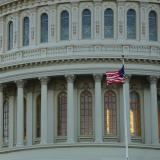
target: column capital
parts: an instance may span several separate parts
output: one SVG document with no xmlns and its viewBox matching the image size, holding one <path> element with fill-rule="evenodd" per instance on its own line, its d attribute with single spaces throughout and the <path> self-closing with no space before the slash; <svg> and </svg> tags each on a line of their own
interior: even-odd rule
<svg viewBox="0 0 160 160">
<path fill-rule="evenodd" d="M 24 84 L 25 84 L 25 80 L 18 80 L 14 82 L 16 83 L 18 88 L 23 88 Z"/>
<path fill-rule="evenodd" d="M 47 77 L 40 77 L 39 79 L 42 85 L 47 85 L 49 80 L 49 78 Z"/>
<path fill-rule="evenodd" d="M 101 82 L 102 78 L 103 75 L 101 74 L 93 74 L 93 75 L 95 82 Z"/>
<path fill-rule="evenodd" d="M 158 76 L 151 75 L 150 77 L 149 75 L 149 80 L 151 84 L 157 84 L 158 78 Z"/>
<path fill-rule="evenodd" d="M 75 75 L 71 74 L 72 75 L 65 75 L 65 77 L 67 81 L 68 82 L 73 83 L 75 79 Z"/>
</svg>

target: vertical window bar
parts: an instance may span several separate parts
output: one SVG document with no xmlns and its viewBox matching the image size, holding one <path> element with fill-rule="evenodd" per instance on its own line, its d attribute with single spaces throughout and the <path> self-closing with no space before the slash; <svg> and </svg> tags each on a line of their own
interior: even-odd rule
<svg viewBox="0 0 160 160">
<path fill-rule="evenodd" d="M 11 50 L 13 47 L 13 23 L 11 20 L 8 24 L 8 50 Z"/>
<path fill-rule="evenodd" d="M 41 16 L 41 43 L 49 42 L 48 41 L 48 15 L 45 13 L 44 12 Z"/>
<path fill-rule="evenodd" d="M 114 32 L 114 23 L 113 10 L 109 8 L 110 9 L 106 9 L 104 13 L 104 37 L 107 38 L 113 38 Z"/>
<path fill-rule="evenodd" d="M 60 136 L 67 136 L 67 95 L 64 91 L 62 94 L 61 92 L 58 96 L 58 131 L 57 135 Z"/>
<path fill-rule="evenodd" d="M 82 13 L 82 38 L 85 39 L 90 39 L 91 37 L 91 11 L 89 9 L 85 9 Z"/>
<path fill-rule="evenodd" d="M 61 25 L 60 23 L 61 28 L 60 33 L 61 31 L 60 35 L 60 39 L 63 40 L 69 40 L 69 13 L 67 11 L 63 11 L 61 14 Z"/>
<path fill-rule="evenodd" d="M 128 9 L 127 16 L 127 38 L 130 39 L 136 39 L 136 14 L 135 10 L 131 9 L 129 11 Z"/>
<path fill-rule="evenodd" d="M 149 14 L 149 40 L 152 41 L 157 41 L 157 15 L 155 11 L 151 11 Z"/>
<path fill-rule="evenodd" d="M 29 44 L 29 18 L 28 17 L 24 17 L 23 22 L 23 46 L 28 46 Z"/>
</svg>

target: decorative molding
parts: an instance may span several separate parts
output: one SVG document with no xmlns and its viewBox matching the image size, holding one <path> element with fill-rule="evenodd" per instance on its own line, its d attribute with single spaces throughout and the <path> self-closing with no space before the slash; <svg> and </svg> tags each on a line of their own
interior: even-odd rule
<svg viewBox="0 0 160 160">
<path fill-rule="evenodd" d="M 71 75 L 73 74 L 69 75 L 65 75 L 66 79 L 68 83 L 73 83 L 75 79 L 75 75 Z"/>
<path fill-rule="evenodd" d="M 47 77 L 40 77 L 39 79 L 41 83 L 41 85 L 47 85 L 49 81 L 49 78 Z"/>
<path fill-rule="evenodd" d="M 95 82 L 101 82 L 103 74 L 93 74 L 93 75 Z"/>
</svg>

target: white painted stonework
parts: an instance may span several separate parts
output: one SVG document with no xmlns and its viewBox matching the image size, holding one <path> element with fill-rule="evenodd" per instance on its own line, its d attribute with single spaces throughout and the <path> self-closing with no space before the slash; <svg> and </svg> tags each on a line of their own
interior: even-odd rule
<svg viewBox="0 0 160 160">
<path fill-rule="evenodd" d="M 131 1 L 127 0 L 39 0 L 1 0 L 0 3 L 0 160 L 125 160 L 124 114 L 123 85 L 118 85 L 106 86 L 105 79 L 105 72 L 120 69 L 122 62 L 122 54 L 125 57 L 126 85 L 127 123 L 127 129 L 129 148 L 129 160 L 160 160 L 160 112 L 158 109 L 160 93 L 160 0 L 135 0 Z M 104 96 L 107 91 L 113 91 L 116 96 L 116 135 L 105 136 L 105 119 L 104 104 L 105 100 Z M 80 109 L 82 101 L 80 97 L 85 90 L 91 94 L 92 117 L 91 120 L 92 133 L 86 137 L 81 134 L 81 118 Z M 133 137 L 130 131 L 130 92 L 135 92 L 139 95 L 140 113 L 140 124 L 141 136 Z M 58 95 L 61 93 L 66 93 L 67 109 L 67 122 L 66 135 L 58 136 L 58 110 L 59 102 Z M 112 8 L 114 15 L 113 38 L 104 38 L 104 11 L 108 8 Z M 127 12 L 130 8 L 136 10 L 136 39 L 127 39 Z M 85 8 L 91 10 L 91 38 L 87 39 L 83 39 L 82 30 L 82 13 Z M 69 40 L 61 40 L 61 31 L 60 26 L 61 22 L 60 15 L 65 9 L 69 14 Z M 151 11 L 155 11 L 157 16 L 157 41 L 149 41 L 149 24 L 148 16 Z M 41 43 L 41 18 L 42 13 L 47 13 L 48 17 L 48 42 Z M 29 46 L 23 46 L 23 20 L 27 15 L 30 21 L 29 30 Z M 8 50 L 8 23 L 13 21 L 13 48 Z M 7 136 L 4 136 L 4 108 L 5 102 L 8 102 L 8 123 Z M 38 118 L 37 107 L 39 107 L 40 113 Z M 41 134 L 37 137 L 38 132 Z M 36 123 L 39 119 L 40 123 Z"/>
</svg>

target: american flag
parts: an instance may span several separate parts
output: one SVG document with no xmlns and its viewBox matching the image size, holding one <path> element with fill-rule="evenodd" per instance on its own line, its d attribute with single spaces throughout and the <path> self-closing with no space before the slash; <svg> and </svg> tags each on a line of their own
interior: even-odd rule
<svg viewBox="0 0 160 160">
<path fill-rule="evenodd" d="M 124 65 L 122 65 L 121 69 L 117 70 L 119 71 L 114 71 L 106 72 L 106 81 L 107 85 L 116 84 L 120 84 L 125 83 L 125 76 Z"/>
</svg>

